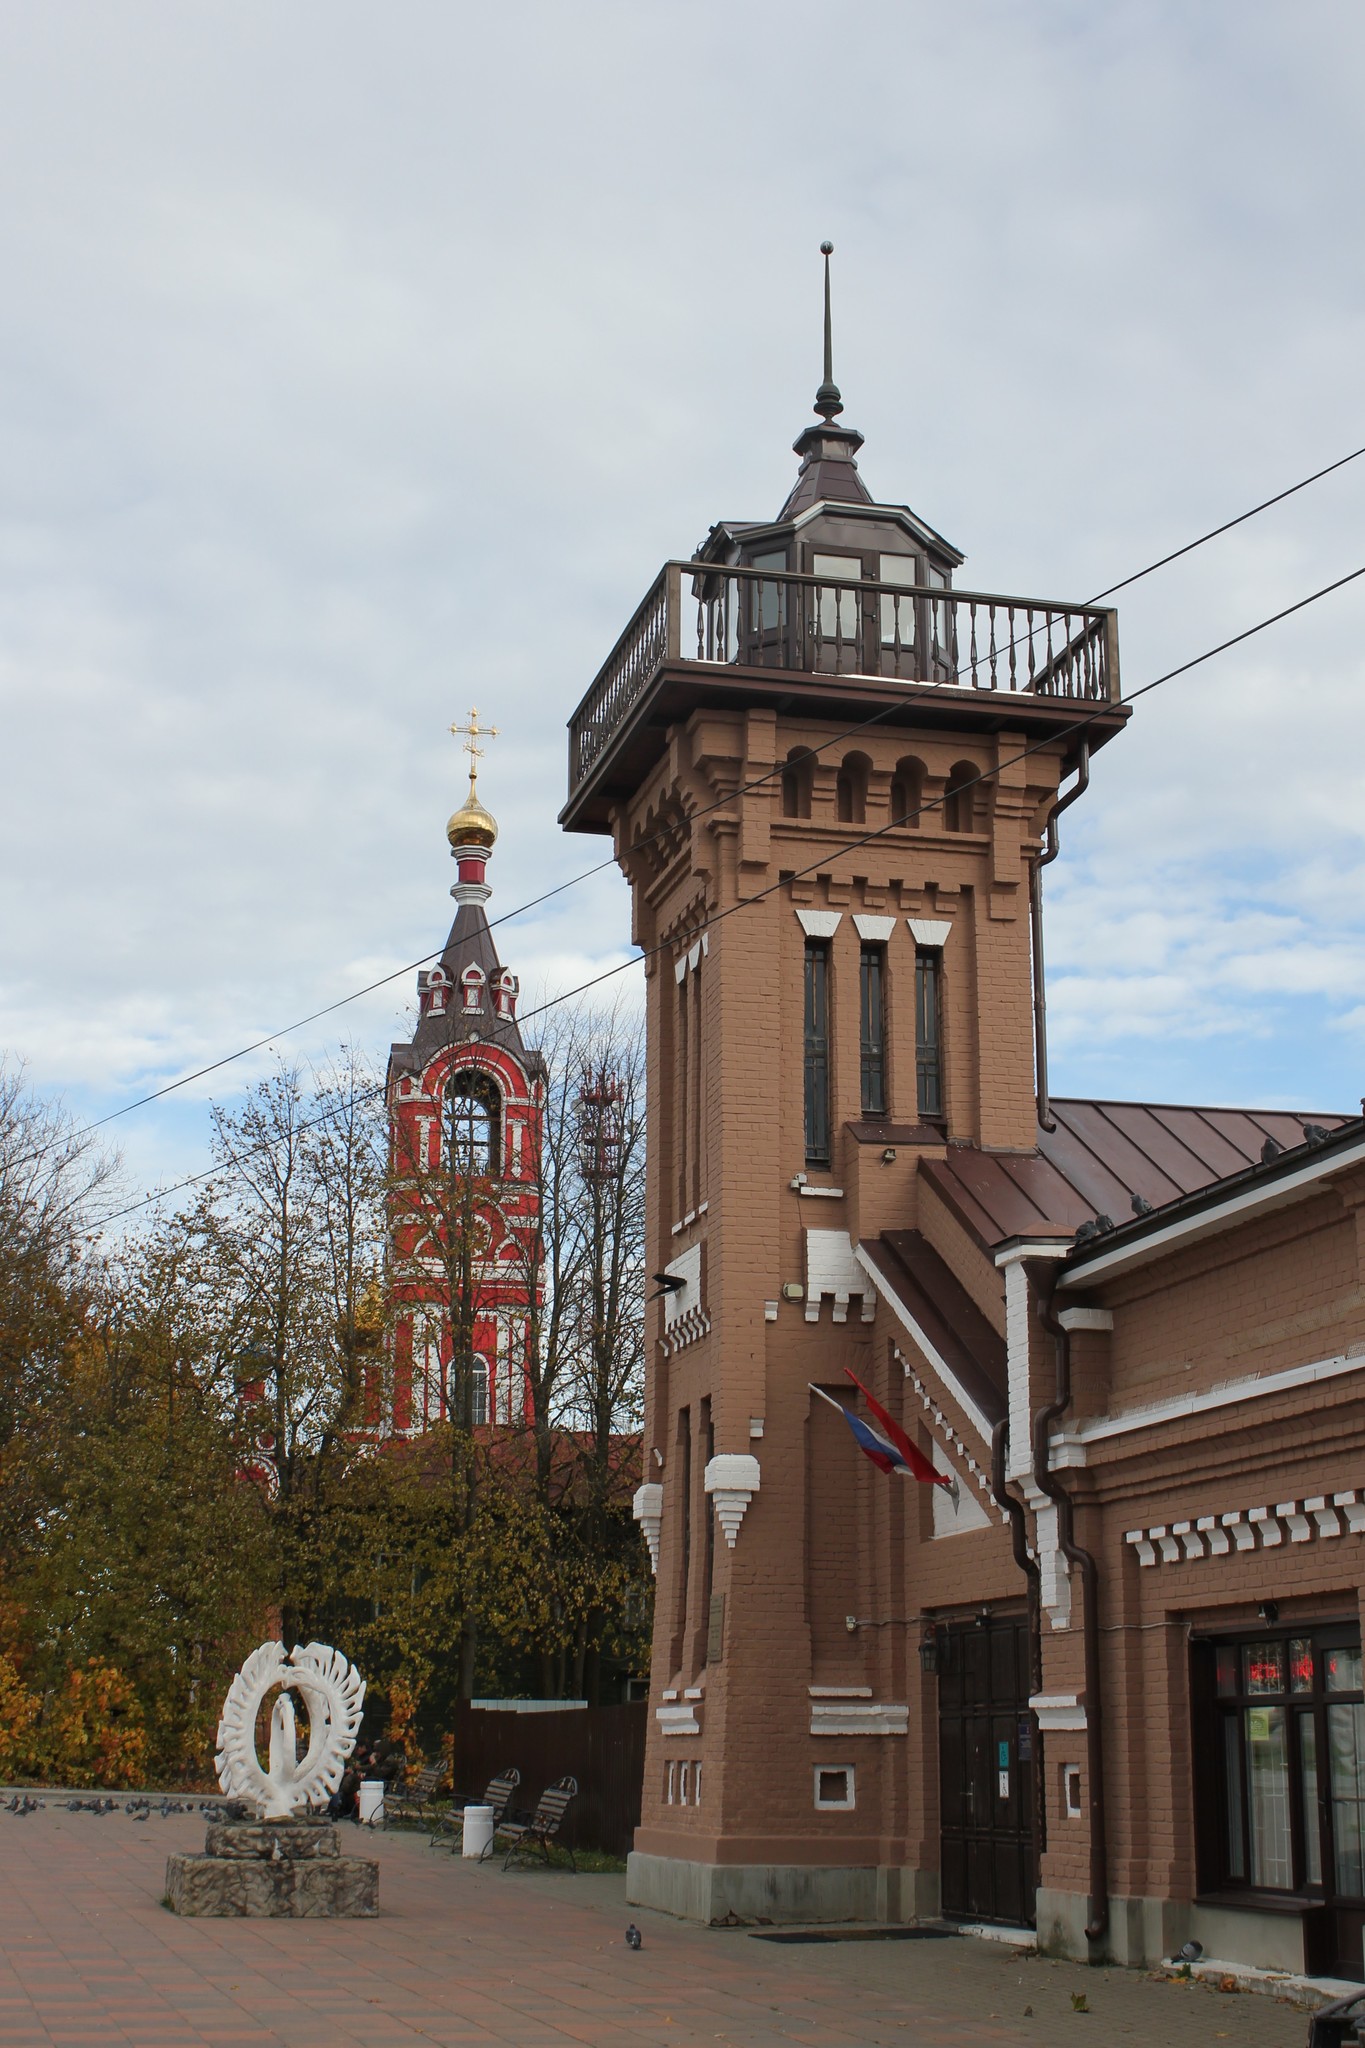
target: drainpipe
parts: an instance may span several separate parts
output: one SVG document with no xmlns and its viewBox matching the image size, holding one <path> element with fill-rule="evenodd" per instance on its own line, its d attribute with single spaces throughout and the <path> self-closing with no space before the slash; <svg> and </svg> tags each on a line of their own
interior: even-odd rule
<svg viewBox="0 0 1365 2048">
<path fill-rule="evenodd" d="M 1040 1693 L 1042 1687 L 1040 1570 L 1037 1560 L 1028 1554 L 1025 1510 L 1021 1502 L 1009 1492 L 1006 1477 L 1006 1456 L 1008 1436 L 1008 1415 L 993 1426 L 991 1478 L 994 1499 L 1009 1517 L 1014 1560 L 1026 1579 L 1031 1695 Z M 1041 1731 L 1034 1729 L 1037 1753 L 1033 1775 L 1035 1844 L 1039 1858 L 1046 1849 L 1046 1788 L 1043 1768 Z"/>
<path fill-rule="evenodd" d="M 1008 1419 L 1006 1415 L 995 1425 L 992 1434 L 992 1489 L 995 1500 L 1009 1517 L 1014 1559 L 1027 1581 L 1031 1638 L 1036 1642 L 1039 1602 L 1040 1570 L 1037 1561 L 1028 1555 L 1025 1510 L 1022 1503 L 1009 1492 L 1006 1479 L 1006 1452 L 1008 1433 Z M 1032 1674 L 1031 1691 L 1041 1690 L 1041 1670 L 1037 1668 L 1038 1659 L 1036 1650 L 1031 1650 Z"/>
<path fill-rule="evenodd" d="M 1056 819 L 1087 789 L 1089 780 L 1089 741 L 1083 738 L 1080 743 L 1077 781 L 1067 794 L 1060 797 L 1049 812 L 1045 827 L 1046 849 L 1030 861 L 1029 890 L 1033 981 L 1035 1052 L 1038 1116 L 1040 1127 L 1049 1132 L 1057 1128 L 1050 1109 L 1047 1056 L 1046 1005 L 1040 870 L 1058 856 L 1059 844 Z"/>
<path fill-rule="evenodd" d="M 1054 1400 L 1036 1412 L 1033 1422 L 1034 1481 L 1058 1509 L 1059 1548 L 1080 1581 L 1084 1640 L 1084 1678 L 1086 1698 L 1086 1740 L 1090 1819 L 1090 1894 L 1094 1904 L 1094 1916 L 1084 1931 L 1088 1942 L 1098 1942 L 1109 1929 L 1109 1903 L 1100 1688 L 1101 1684 L 1098 1615 L 1098 1570 L 1093 1556 L 1074 1541 L 1073 1500 L 1050 1468 L 1049 1432 L 1072 1402 L 1070 1339 L 1053 1310 L 1057 1279 L 1055 1272 L 1040 1300 L 1040 1319 L 1055 1341 L 1056 1389 Z"/>
</svg>

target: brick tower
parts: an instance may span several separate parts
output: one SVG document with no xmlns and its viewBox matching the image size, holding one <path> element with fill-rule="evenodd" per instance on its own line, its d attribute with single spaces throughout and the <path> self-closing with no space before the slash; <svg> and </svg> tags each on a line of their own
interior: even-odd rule
<svg viewBox="0 0 1365 2048">
<path fill-rule="evenodd" d="M 1027 1640 L 1027 1581 L 991 1480 L 1005 1318 L 1003 1281 L 927 1181 L 953 1155 L 1032 1156 L 1039 1116 L 1030 905 L 1061 780 L 1121 727 L 1113 612 L 960 590 L 960 552 L 908 507 L 872 500 L 831 373 L 827 266 L 825 372 L 791 492 L 773 521 L 716 523 L 690 561 L 666 564 L 573 719 L 566 829 L 613 833 L 648 977 L 649 1252 L 657 1278 L 639 1515 L 656 1561 L 657 1597 L 643 1817 L 631 1863 L 631 1898 L 699 1918 L 902 1918 L 938 1907 L 938 1707 L 922 1616 L 962 1603 L 965 1560 L 1010 1649 Z M 864 1460 L 823 1392 L 854 1404 L 849 1367 L 959 1483 L 955 1494 L 885 1476 Z M 1020 1664 L 1008 1768 L 1027 1772 L 1030 1677 Z M 1001 1892 L 1001 1917 L 1022 1917 L 1037 1871 L 1021 1835 L 1016 1907 Z M 925 1347 L 952 1373 L 953 1399 L 931 1377 Z"/>
<path fill-rule="evenodd" d="M 538 1162 L 544 1095 L 544 1061 L 524 1045 L 516 1016 L 519 980 L 500 963 L 484 907 L 492 892 L 485 875 L 498 827 L 476 794 L 479 724 L 474 711 L 465 732 L 471 768 L 468 797 L 446 826 L 458 878 L 451 888 L 458 910 L 438 963 L 418 975 L 418 1021 L 411 1041 L 391 1046 L 388 1073 L 395 1349 L 391 1428 L 403 1436 L 449 1420 L 468 1427 L 519 1422 L 528 1410 L 528 1348 L 533 1310 L 542 1296 Z"/>
</svg>

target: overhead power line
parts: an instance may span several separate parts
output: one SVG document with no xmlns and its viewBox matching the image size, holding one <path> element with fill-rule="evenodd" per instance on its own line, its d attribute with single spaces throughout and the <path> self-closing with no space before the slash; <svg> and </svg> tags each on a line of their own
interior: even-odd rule
<svg viewBox="0 0 1365 2048">
<path fill-rule="evenodd" d="M 438 959 L 443 948 L 438 948 L 316 1010 L 91 1121 L 71 1135 L 78 1140 L 120 1118 L 180 1090 L 373 993 Z M 1350 453 L 1186 543 L 1083 602 L 1094 605 L 1150 575 L 1365 455 L 1365 447 Z M 614 856 L 604 860 L 490 920 L 490 930 L 524 916 L 562 894 L 616 866 Z M 820 755 L 884 721 L 889 709 L 880 710 L 822 741 L 809 752 Z M 693 814 L 697 819 L 780 776 L 783 764 L 777 764 Z M 662 835 L 658 831 L 636 843 L 637 852 Z M 1022 643 L 1020 636 L 1001 651 Z M 959 668 L 952 680 L 966 671 Z"/>
<path fill-rule="evenodd" d="M 959 793 L 991 781 L 1009 767 L 1081 731 L 1119 705 L 1129 705 L 1364 576 L 1363 565 L 1211 647 L 1116 700 L 1097 705 L 1063 727 L 956 786 Z M 664 941 L 521 1014 L 518 1023 L 527 1023 L 630 969 L 672 950 L 672 941 Z M 782 876 L 752 897 L 746 897 L 708 918 L 701 929 L 706 931 L 829 864 L 828 850 L 805 867 Z M 943 807 L 946 795 L 921 803 L 914 812 L 892 819 L 846 843 L 841 852 L 850 853 Z M 127 1206 L 102 1219 L 106 1225 L 204 1183 L 222 1170 L 216 1166 Z M 354 1098 L 357 1105 L 380 1098 L 385 1091 L 381 1085 Z M 331 1111 L 298 1125 L 300 1132 L 330 1121 Z M 245 1158 L 268 1147 L 260 1146 L 247 1149 Z"/>
</svg>

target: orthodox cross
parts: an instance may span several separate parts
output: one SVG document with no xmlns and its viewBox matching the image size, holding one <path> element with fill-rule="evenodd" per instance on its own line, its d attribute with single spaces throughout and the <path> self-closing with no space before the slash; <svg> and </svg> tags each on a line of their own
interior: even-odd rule
<svg viewBox="0 0 1365 2048">
<path fill-rule="evenodd" d="M 453 735 L 464 738 L 464 749 L 469 756 L 471 789 L 475 787 L 477 774 L 477 761 L 483 757 L 484 749 L 477 744 L 479 738 L 494 739 L 499 736 L 498 729 L 479 725 L 477 708 L 471 707 L 468 724 L 462 725 L 455 723 L 448 728 Z"/>
</svg>

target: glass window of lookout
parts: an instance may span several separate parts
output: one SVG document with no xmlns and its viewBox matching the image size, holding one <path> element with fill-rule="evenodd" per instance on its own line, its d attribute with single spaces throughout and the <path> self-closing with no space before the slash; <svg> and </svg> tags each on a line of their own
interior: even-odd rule
<svg viewBox="0 0 1365 2048">
<path fill-rule="evenodd" d="M 496 1177 L 501 1171 L 501 1097 L 495 1081 L 476 1070 L 463 1070 L 453 1075 L 447 1090 L 448 1126 L 452 1168 L 457 1172 L 482 1177 Z"/>
</svg>

